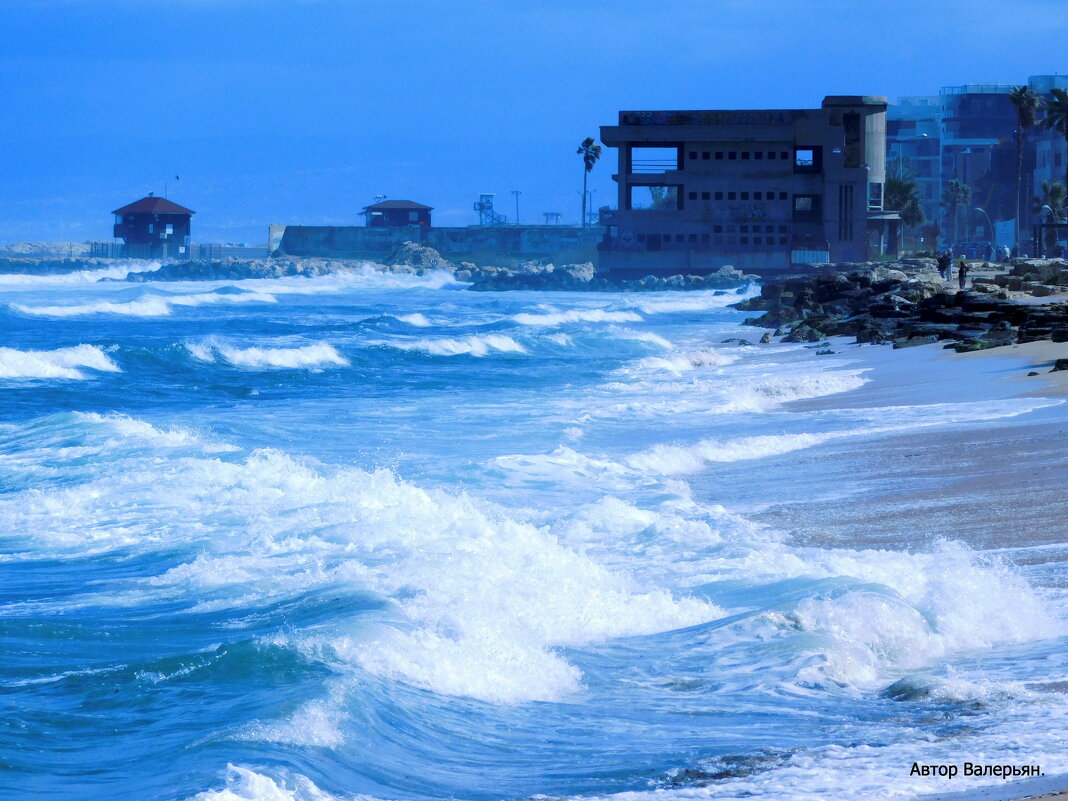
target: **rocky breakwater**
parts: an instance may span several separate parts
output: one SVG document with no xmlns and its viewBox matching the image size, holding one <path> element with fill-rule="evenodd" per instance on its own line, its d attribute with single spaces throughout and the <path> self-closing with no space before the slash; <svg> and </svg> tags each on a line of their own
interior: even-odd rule
<svg viewBox="0 0 1068 801">
<path fill-rule="evenodd" d="M 735 305 L 738 309 L 764 312 L 759 316 L 746 319 L 747 324 L 773 329 L 787 342 L 817 342 L 832 336 L 854 336 L 857 342 L 883 344 L 904 347 L 946 341 L 945 347 L 961 352 L 1043 339 L 1068 342 L 1068 303 L 1056 301 L 1037 303 L 1032 299 L 995 295 L 982 282 L 976 290 L 962 291 L 940 279 L 932 261 L 916 260 L 901 264 L 905 269 L 867 265 L 847 265 L 858 269 L 825 271 L 814 275 L 797 276 L 763 284 L 760 295 Z"/>
</svg>

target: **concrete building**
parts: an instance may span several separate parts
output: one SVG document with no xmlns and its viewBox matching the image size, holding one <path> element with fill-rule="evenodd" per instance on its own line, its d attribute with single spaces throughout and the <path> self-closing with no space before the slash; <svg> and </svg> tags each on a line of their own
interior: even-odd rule
<svg viewBox="0 0 1068 801">
<path fill-rule="evenodd" d="M 905 232 L 905 248 L 928 250 L 936 247 L 936 241 L 929 241 L 931 234 L 924 234 L 923 227 L 938 228 L 943 214 L 941 203 L 942 190 L 941 169 L 941 105 L 939 96 L 911 96 L 898 98 L 887 110 L 887 172 L 889 176 L 908 176 L 915 180 L 919 190 L 921 206 L 928 222 L 918 231 Z"/>
<path fill-rule="evenodd" d="M 883 211 L 887 103 L 884 97 L 827 96 L 818 110 L 620 111 L 618 125 L 601 127 L 601 142 L 618 150 L 618 210 L 601 213 L 606 233 L 600 248 L 600 271 L 631 274 L 703 273 L 729 263 L 748 270 L 781 270 L 800 263 L 861 260 L 894 246 L 899 220 L 896 214 Z"/>
<path fill-rule="evenodd" d="M 191 226 L 191 216 L 196 212 L 150 193 L 147 197 L 113 211 L 115 217 L 113 236 L 124 240 L 123 255 L 130 258 L 177 258 L 188 254 Z"/>
</svg>

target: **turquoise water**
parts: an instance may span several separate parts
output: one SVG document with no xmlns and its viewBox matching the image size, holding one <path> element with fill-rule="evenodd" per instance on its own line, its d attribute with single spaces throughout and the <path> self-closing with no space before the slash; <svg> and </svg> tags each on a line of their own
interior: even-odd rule
<svg viewBox="0 0 1068 801">
<path fill-rule="evenodd" d="M 1057 399 L 1016 396 L 974 362 L 937 363 L 935 353 L 837 346 L 832 356 L 795 345 L 748 346 L 729 339 L 759 337 L 728 304 L 747 291 L 644 294 L 474 293 L 444 275 L 416 278 L 365 271 L 313 279 L 126 284 L 114 270 L 55 277 L 0 276 L 0 791 L 4 798 L 106 799 L 277 798 L 485 799 L 602 796 L 823 798 L 896 797 L 962 786 L 908 778 L 910 763 L 970 758 L 1056 766 L 1065 744 L 1065 697 L 1039 685 L 1066 677 L 1062 532 L 1046 531 L 1039 560 L 977 546 L 968 522 L 930 536 L 903 518 L 882 516 L 837 536 L 760 522 L 767 510 L 812 501 L 871 502 L 874 457 L 913 437 L 968 436 L 1064 421 Z M 897 493 L 912 493 L 905 470 Z"/>
</svg>

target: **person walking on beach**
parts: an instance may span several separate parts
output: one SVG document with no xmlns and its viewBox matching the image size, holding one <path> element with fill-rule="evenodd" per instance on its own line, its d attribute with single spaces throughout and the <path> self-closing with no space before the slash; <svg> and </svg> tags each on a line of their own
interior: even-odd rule
<svg viewBox="0 0 1068 801">
<path fill-rule="evenodd" d="M 951 262 L 951 258 L 948 252 L 944 252 L 939 255 L 937 261 L 939 274 L 943 279 L 948 280 L 950 275 Z"/>
<path fill-rule="evenodd" d="M 959 263 L 958 274 L 959 290 L 963 290 L 965 287 L 968 269 L 967 265 L 964 259 L 962 258 Z"/>
</svg>

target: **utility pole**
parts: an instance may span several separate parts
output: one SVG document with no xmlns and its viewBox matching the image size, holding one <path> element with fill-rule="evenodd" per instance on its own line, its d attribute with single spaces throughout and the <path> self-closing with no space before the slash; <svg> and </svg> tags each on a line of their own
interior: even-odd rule
<svg viewBox="0 0 1068 801">
<path fill-rule="evenodd" d="M 514 195 L 515 199 L 516 212 L 515 223 L 517 226 L 520 224 L 519 209 L 519 197 L 522 191 L 518 190 L 511 190 L 511 193 Z"/>
</svg>

